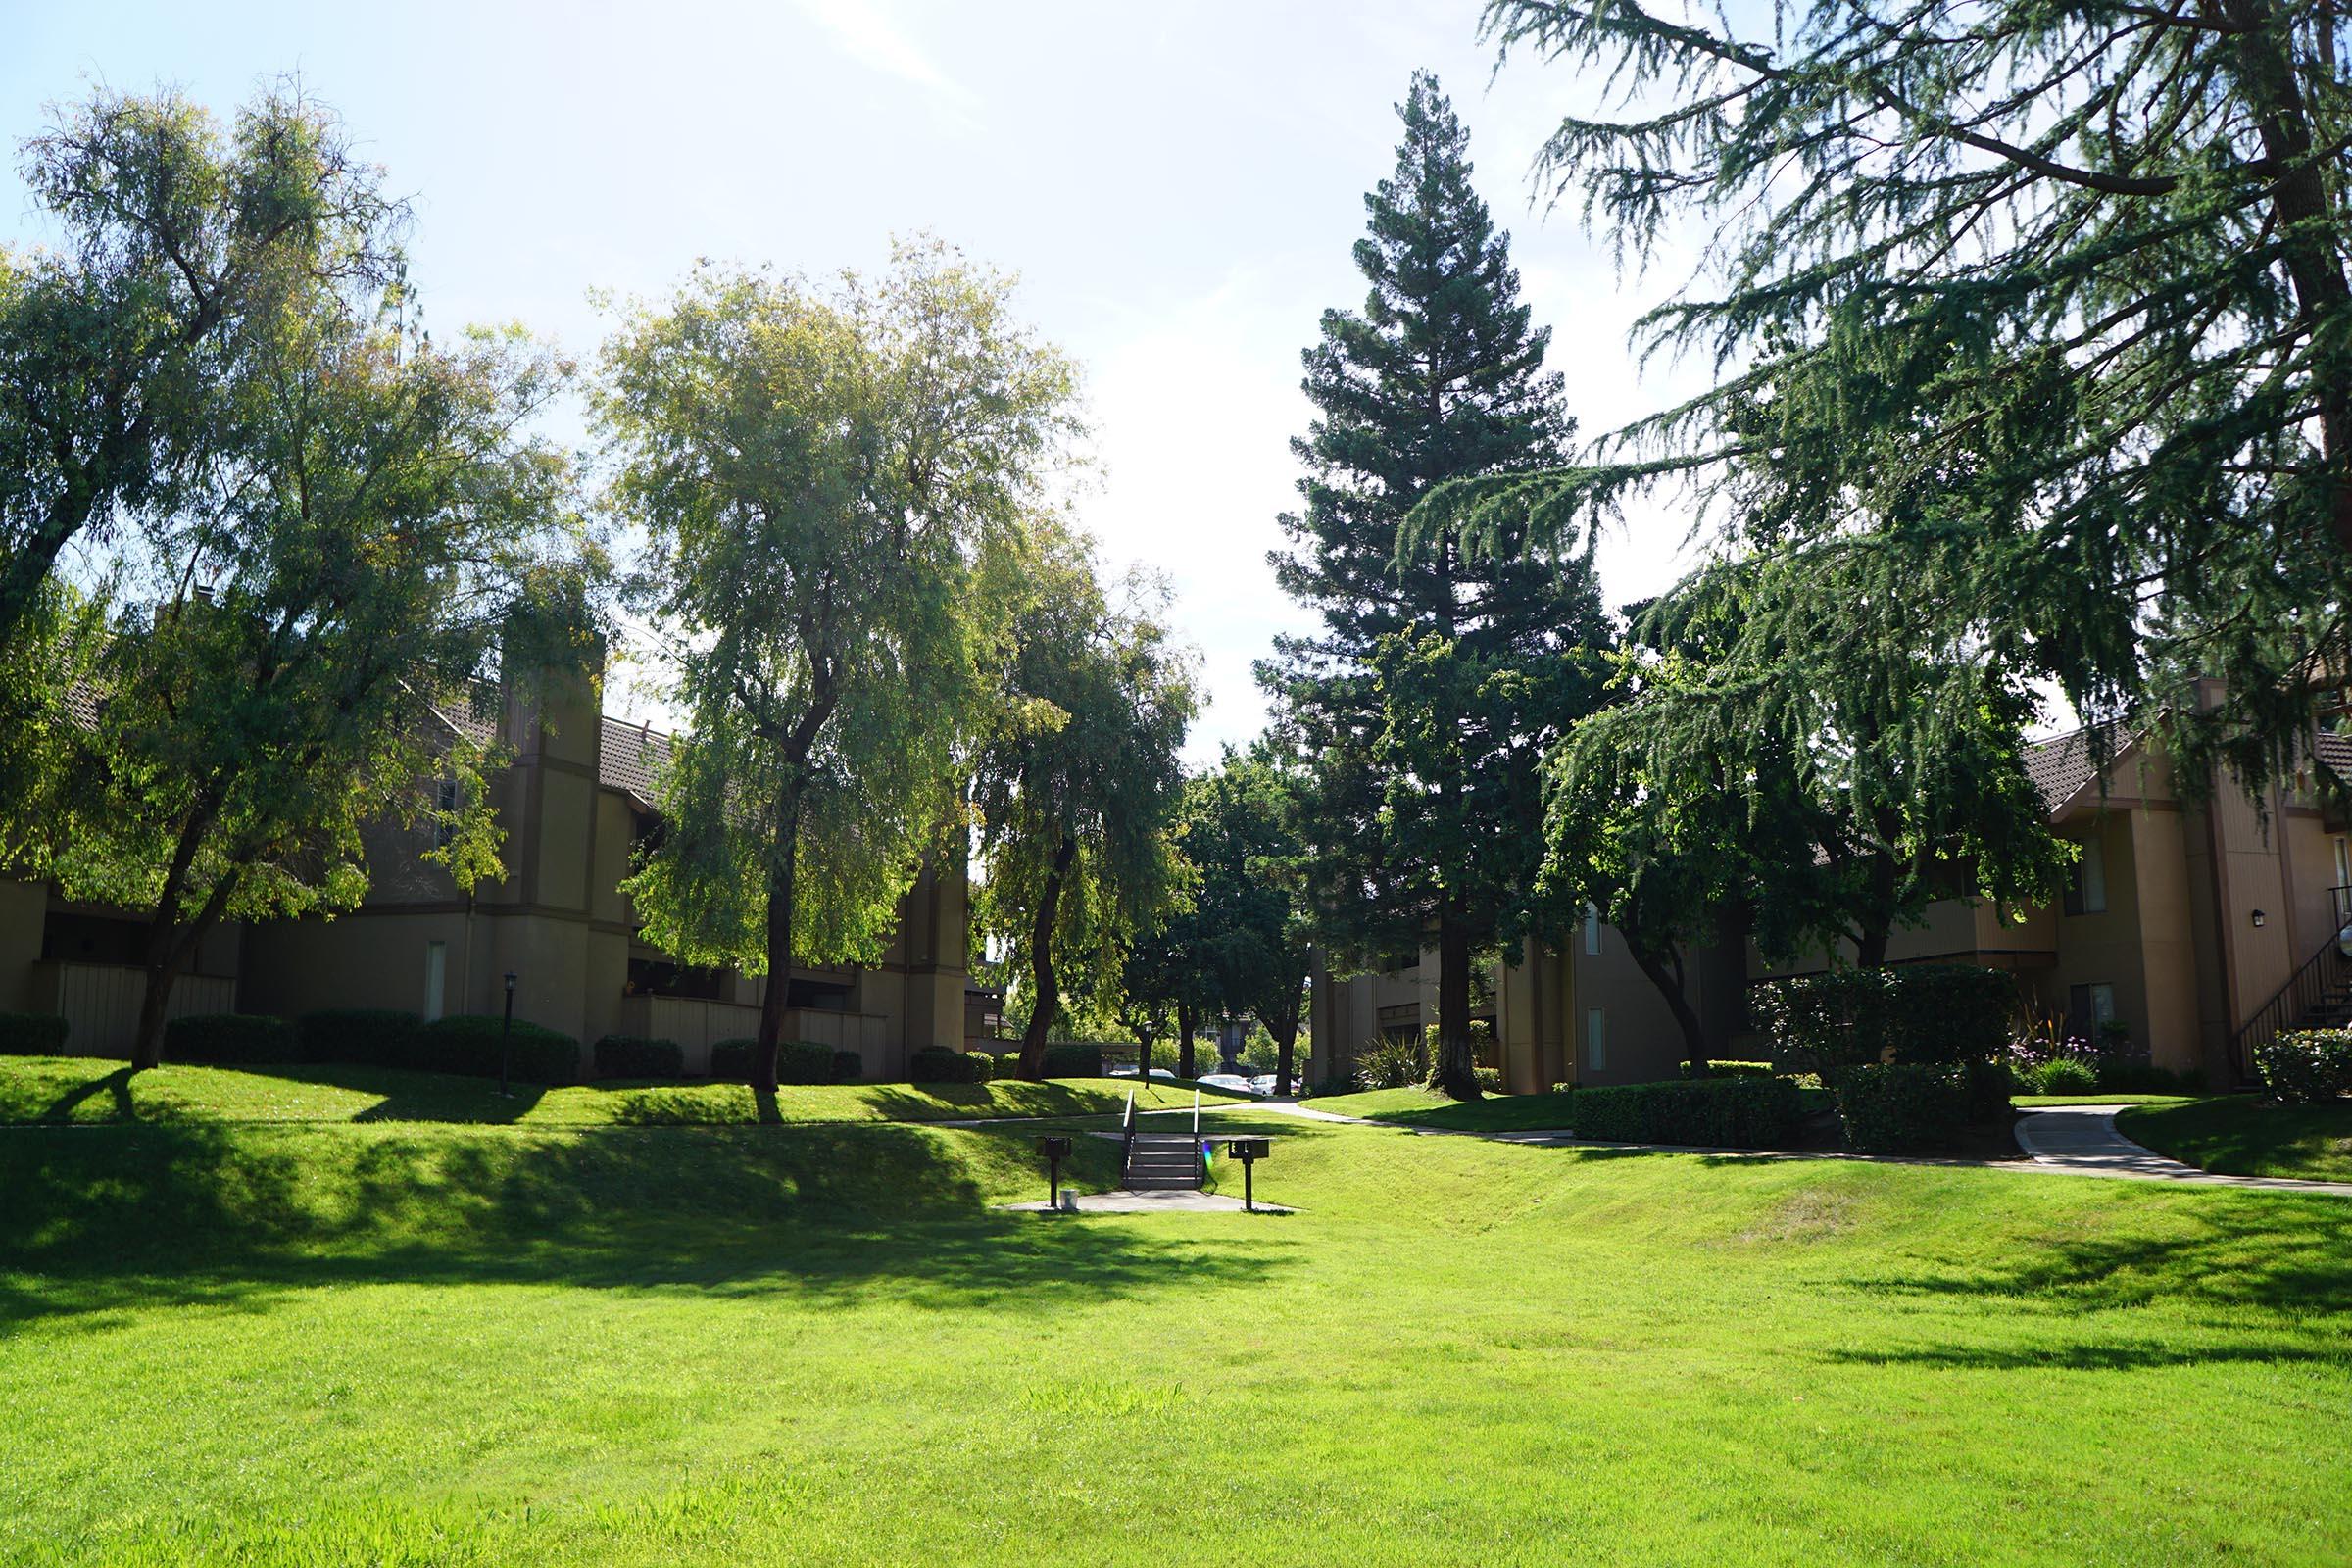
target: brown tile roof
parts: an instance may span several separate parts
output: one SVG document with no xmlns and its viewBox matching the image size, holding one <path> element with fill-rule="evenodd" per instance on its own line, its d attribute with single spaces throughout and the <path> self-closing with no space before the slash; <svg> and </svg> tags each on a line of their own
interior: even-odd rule
<svg viewBox="0 0 2352 1568">
<path fill-rule="evenodd" d="M 670 756 L 672 742 L 668 735 L 651 730 L 650 723 L 638 724 L 603 714 L 599 760 L 600 784 L 624 792 L 650 807 L 656 798 L 656 777 Z"/>
<path fill-rule="evenodd" d="M 2096 776 L 2098 769 L 2091 748 L 2092 729 L 2082 728 L 2029 745 L 2025 759 L 2029 776 L 2040 792 L 2047 810 L 2056 815 Z"/>
<path fill-rule="evenodd" d="M 2318 735 L 2315 750 L 2318 760 L 2340 779 L 2352 782 L 2352 736 L 2323 731 Z"/>
</svg>

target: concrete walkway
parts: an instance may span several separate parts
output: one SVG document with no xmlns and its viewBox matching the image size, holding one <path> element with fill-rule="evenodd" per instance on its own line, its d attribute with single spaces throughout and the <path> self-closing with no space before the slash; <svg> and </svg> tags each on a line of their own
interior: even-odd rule
<svg viewBox="0 0 2352 1568">
<path fill-rule="evenodd" d="M 2123 1135 L 2115 1119 L 2126 1105 L 2058 1105 L 2034 1110 L 2019 1119 L 2014 1131 L 2020 1146 L 2040 1169 L 2079 1175 L 2162 1181 L 2352 1197 L 2352 1183 L 2284 1178 L 2236 1176 L 2207 1172 L 2162 1155 Z"/>
<path fill-rule="evenodd" d="M 1570 1129 L 1483 1132 L 1420 1127 L 1322 1111 L 1295 1102 L 1260 1101 L 1248 1107 L 1307 1120 L 1381 1128 L 1421 1136 L 1458 1136 L 1541 1147 L 1622 1149 L 1765 1160 L 1803 1159 L 1843 1160 L 2084 1176 L 2352 1197 L 2352 1183 L 2215 1174 L 2167 1158 L 2123 1136 L 2115 1124 L 2120 1104 L 2058 1106 L 2034 1109 L 2021 1116 L 2013 1129 L 2025 1158 L 1996 1160 L 1865 1154 L 1831 1151 L 1777 1152 L 1670 1145 L 1641 1145 L 1578 1139 Z"/>
<path fill-rule="evenodd" d="M 1136 1192 L 1122 1190 L 1103 1193 L 1074 1195 L 1077 1213 L 1213 1212 L 1245 1212 L 1245 1201 L 1239 1197 L 1189 1190 Z M 1043 1201 L 999 1205 L 1012 1211 L 1051 1212 L 1050 1205 Z M 1294 1208 L 1261 1200 L 1254 1203 L 1256 1213 L 1287 1214 L 1297 1212 Z"/>
</svg>

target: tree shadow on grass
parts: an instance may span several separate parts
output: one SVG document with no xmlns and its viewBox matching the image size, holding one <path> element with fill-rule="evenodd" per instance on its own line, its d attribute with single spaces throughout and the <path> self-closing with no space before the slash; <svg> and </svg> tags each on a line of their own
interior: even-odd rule
<svg viewBox="0 0 2352 1568">
<path fill-rule="evenodd" d="M 1836 1351 L 1828 1359 L 1858 1364 L 2001 1369 L 2033 1367 L 2120 1370 L 2231 1361 L 2347 1362 L 2345 1326 L 2352 1317 L 2352 1206 L 2333 1199 L 2197 1192 L 2160 1210 L 2133 1206 L 2109 1229 L 2062 1235 L 2021 1228 L 2011 1247 L 1941 1264 L 1914 1258 L 1908 1271 L 1846 1281 L 1866 1294 L 1930 1302 L 1973 1303 L 1990 1327 L 2012 1333 L 2007 1343 L 1887 1344 Z M 2175 1309 L 2190 1330 L 2166 1338 L 2112 1333 L 2123 1321 L 2105 1314 L 2162 1304 Z M 2081 1343 L 2052 1336 L 2053 1329 L 2086 1335 Z"/>
<path fill-rule="evenodd" d="M 524 1284 L 731 1295 L 790 1295 L 814 1306 L 843 1305 L 873 1292 L 948 1308 L 1010 1297 L 1039 1307 L 1266 1278 L 1289 1244 L 1203 1239 L 1181 1231 L 1066 1224 L 989 1208 L 952 1136 L 888 1124 L 610 1135 L 505 1133 L 492 1137 L 443 1129 L 245 1128 L 138 1124 L 98 1136 L 32 1130 L 0 1146 L 0 1331 L 40 1319 L 103 1328 L 135 1309 L 183 1304 L 268 1311 L 292 1292 L 338 1284 Z"/>
<path fill-rule="evenodd" d="M 101 1077 L 85 1081 L 69 1089 L 38 1113 L 37 1121 L 69 1124 L 74 1120 L 77 1106 L 102 1095 L 111 1097 L 113 1117 L 120 1121 L 139 1120 L 139 1112 L 132 1094 L 133 1069 L 126 1065 Z"/>
</svg>

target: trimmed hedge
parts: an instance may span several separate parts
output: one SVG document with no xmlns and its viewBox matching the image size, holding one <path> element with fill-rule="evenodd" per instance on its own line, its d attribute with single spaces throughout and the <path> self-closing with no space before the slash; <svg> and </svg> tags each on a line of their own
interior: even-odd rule
<svg viewBox="0 0 2352 1568">
<path fill-rule="evenodd" d="M 862 1057 L 859 1053 L 847 1050 L 837 1050 L 832 1053 L 832 1083 L 853 1083 L 861 1081 L 863 1077 Z"/>
<path fill-rule="evenodd" d="M 1865 1152 L 1902 1152 L 1947 1145 L 1968 1119 L 1969 1096 L 1961 1071 L 1951 1066 L 1921 1063 L 1888 1063 L 1848 1066 L 1836 1075 L 1833 1089 L 1848 1148 Z"/>
<path fill-rule="evenodd" d="M 396 1009 L 343 1008 L 322 1010 L 304 1015 L 296 1024 L 303 1059 L 315 1063 L 335 1062 L 393 1067 L 411 1067 L 416 1059 L 416 1036 L 421 1022 L 416 1014 Z"/>
<path fill-rule="evenodd" d="M 1091 1078 L 1103 1076 L 1102 1053 L 1098 1045 L 1048 1045 L 1044 1054 L 1042 1076 L 1046 1078 Z"/>
<path fill-rule="evenodd" d="M 2002 971 L 1961 964 L 1926 964 L 1870 970 L 1842 969 L 1786 979 L 1756 988 L 1755 1005 L 1775 1046 L 1776 1059 L 1798 1063 L 1827 1077 L 1839 1068 L 1872 1062 L 1941 1063 L 1996 1059 L 2007 1046 L 2016 1000 L 2015 980 Z"/>
<path fill-rule="evenodd" d="M 503 1017 L 496 1015 L 452 1015 L 421 1027 L 415 1033 L 415 1065 L 422 1069 L 464 1075 L 497 1077 L 501 1069 Z M 520 1081 L 556 1085 L 574 1083 L 580 1071 L 580 1047 L 572 1037 L 515 1018 L 512 1031 L 510 1076 Z"/>
<path fill-rule="evenodd" d="M 989 1082 L 995 1064 L 993 1058 L 981 1053 L 965 1053 L 943 1047 L 925 1047 L 915 1053 L 910 1063 L 910 1080 L 919 1084 L 951 1085 L 957 1084 L 984 1084 Z"/>
<path fill-rule="evenodd" d="M 289 1021 L 275 1016 L 225 1013 L 185 1015 L 168 1020 L 164 1029 L 163 1059 L 179 1063 L 294 1063 L 305 1059 L 297 1033 Z"/>
<path fill-rule="evenodd" d="M 684 1071 L 682 1047 L 670 1040 L 610 1034 L 597 1040 L 592 1049 L 596 1074 L 602 1078 L 673 1078 L 682 1076 Z"/>
<path fill-rule="evenodd" d="M 856 1053 L 837 1052 L 818 1044 L 795 1041 L 778 1042 L 777 1078 L 779 1085 L 814 1085 L 852 1081 L 862 1076 L 862 1064 Z M 709 1076 L 715 1080 L 749 1083 L 758 1049 L 757 1040 L 746 1037 L 718 1041 L 711 1048 Z M 852 1077 L 840 1077 L 845 1056 L 852 1064 Z"/>
<path fill-rule="evenodd" d="M 1775 1076 L 1772 1064 L 1768 1062 L 1734 1060 L 1709 1060 L 1707 1076 L 1718 1078 L 1746 1077 L 1768 1077 Z M 1686 1060 L 1680 1067 L 1681 1075 L 1687 1079 L 1693 1076 L 1690 1063 Z"/>
<path fill-rule="evenodd" d="M 996 1055 L 991 1077 L 992 1081 L 1011 1081 L 1020 1079 L 1020 1054 L 1016 1052 Z"/>
<path fill-rule="evenodd" d="M 2266 1087 L 2278 1100 L 2292 1103 L 2328 1102 L 2352 1091 L 2352 1030 L 2335 1029 L 2288 1032 L 2256 1049 L 2255 1065 Z"/>
<path fill-rule="evenodd" d="M 61 1054 L 70 1034 L 70 1021 L 62 1015 L 46 1013 L 0 1012 L 0 1054 L 23 1055 L 43 1055 Z"/>
<path fill-rule="evenodd" d="M 1805 1114 L 1802 1098 L 1795 1085 L 1784 1078 L 1739 1077 L 1578 1088 L 1569 1096 L 1569 1121 L 1578 1138 L 1616 1142 L 1680 1144 L 1739 1148 L 1766 1148 L 1790 1142 Z"/>
</svg>

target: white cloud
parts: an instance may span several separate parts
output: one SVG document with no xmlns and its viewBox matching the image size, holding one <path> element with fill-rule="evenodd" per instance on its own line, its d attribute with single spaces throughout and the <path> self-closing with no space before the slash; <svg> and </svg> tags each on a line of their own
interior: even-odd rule
<svg viewBox="0 0 2352 1568">
<path fill-rule="evenodd" d="M 870 69 L 916 85 L 960 107 L 970 107 L 975 95 L 944 73 L 881 7 L 862 0 L 799 0 L 799 7 L 848 56 Z"/>
</svg>

